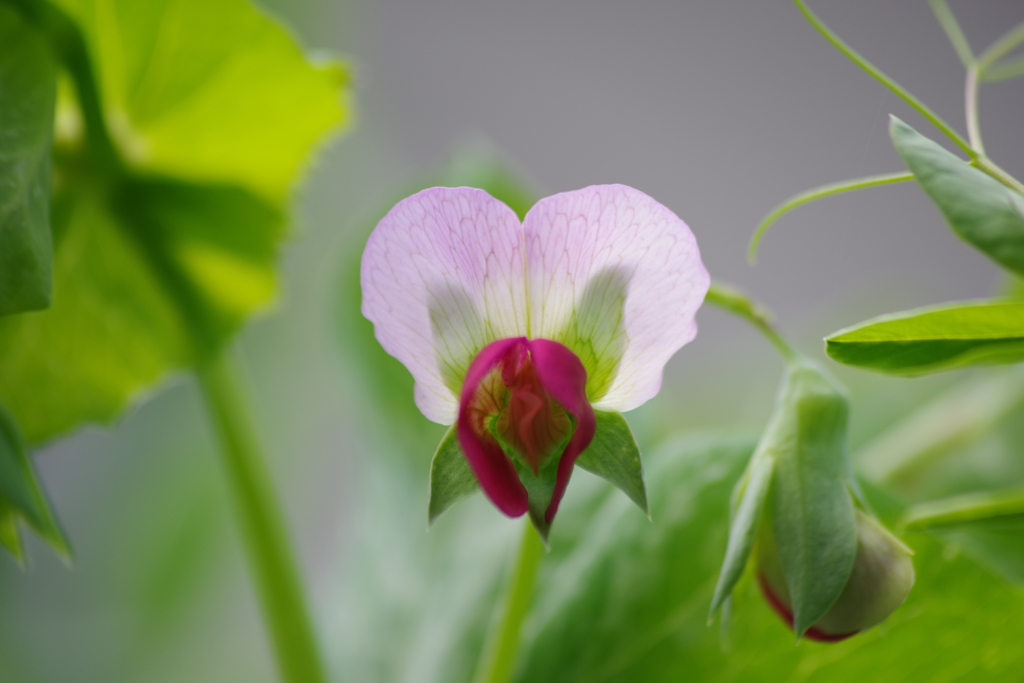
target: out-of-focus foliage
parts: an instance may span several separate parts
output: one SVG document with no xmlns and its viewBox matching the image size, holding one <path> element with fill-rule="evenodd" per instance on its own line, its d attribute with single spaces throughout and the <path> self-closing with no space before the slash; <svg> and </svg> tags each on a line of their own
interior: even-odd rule
<svg viewBox="0 0 1024 683">
<path fill-rule="evenodd" d="M 1024 303 L 1003 301 L 985 301 L 963 304 L 952 304 L 883 316 L 837 332 L 826 338 L 826 351 L 832 359 L 845 364 L 895 375 L 913 375 L 952 369 L 978 363 L 1009 363 L 1024 359 Z"/>
<path fill-rule="evenodd" d="M 31 444 L 69 431 L 84 421 L 110 421 L 132 397 L 171 370 L 196 364 L 216 352 L 254 310 L 266 305 L 275 295 L 277 250 L 285 229 L 284 204 L 301 165 L 323 134 L 348 120 L 344 99 L 345 73 L 338 65 L 310 66 L 286 31 L 242 0 L 136 3 L 69 2 L 63 3 L 68 15 L 80 26 L 102 91 L 101 104 L 114 141 L 114 163 L 97 158 L 95 141 L 104 139 L 101 130 L 69 100 L 61 103 L 53 219 L 56 248 L 52 307 L 43 313 L 0 319 L 0 395 Z"/>
<path fill-rule="evenodd" d="M 53 116 L 56 88 L 56 66 L 43 37 L 27 25 L 15 9 L 0 3 L 0 142 L 0 316 L 45 307 L 50 303 L 52 249 L 49 213 Z"/>
<path fill-rule="evenodd" d="M 311 65 L 288 31 L 253 6 L 248 0 L 158 0 L 139 2 L 132 0 L 56 0 L 83 29 L 101 84 L 104 109 L 119 150 L 133 168 L 185 180 L 237 184 L 277 203 L 285 200 L 312 149 L 326 133 L 349 120 L 346 98 L 347 71 L 336 62 Z"/>
</svg>

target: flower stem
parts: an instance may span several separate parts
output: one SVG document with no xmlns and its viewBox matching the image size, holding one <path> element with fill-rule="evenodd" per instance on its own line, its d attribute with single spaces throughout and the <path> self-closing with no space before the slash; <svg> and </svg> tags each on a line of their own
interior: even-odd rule
<svg viewBox="0 0 1024 683">
<path fill-rule="evenodd" d="M 211 418 L 220 437 L 222 461 L 233 497 L 253 577 L 276 654 L 281 679 L 287 683 L 325 683 L 326 678 L 305 603 L 297 570 L 289 546 L 281 512 L 276 502 L 250 418 L 230 365 L 225 356 L 219 355 L 198 370 L 198 376 Z"/>
<path fill-rule="evenodd" d="M 798 359 L 799 355 L 787 341 L 777 332 L 772 324 L 770 313 L 765 309 L 734 288 L 718 283 L 712 283 L 705 298 L 705 302 L 716 306 L 746 320 L 762 333 L 775 347 L 787 362 L 792 362 Z"/>
<path fill-rule="evenodd" d="M 537 569 L 544 550 L 540 537 L 530 521 L 526 519 L 514 570 L 510 577 L 502 607 L 503 611 L 500 621 L 495 624 L 488 635 L 475 681 L 479 683 L 504 683 L 511 678 L 519 647 L 521 627 L 531 603 Z"/>
<path fill-rule="evenodd" d="M 979 67 L 975 64 L 968 66 L 965 87 L 965 100 L 966 122 L 970 144 L 978 153 L 980 157 L 984 157 L 985 153 L 981 135 L 978 114 L 978 99 Z"/>
</svg>

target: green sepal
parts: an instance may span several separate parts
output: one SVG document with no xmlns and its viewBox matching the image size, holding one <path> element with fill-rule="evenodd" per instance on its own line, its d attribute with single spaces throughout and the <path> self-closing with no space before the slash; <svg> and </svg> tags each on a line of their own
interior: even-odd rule
<svg viewBox="0 0 1024 683">
<path fill-rule="evenodd" d="M 847 478 L 846 443 L 848 400 L 844 392 L 818 368 L 805 360 L 790 364 L 776 403 L 776 409 L 759 446 L 774 462 L 772 483 L 766 511 L 792 603 L 794 630 L 798 637 L 823 616 L 841 595 L 852 570 L 857 548 L 857 533 L 854 509 Z"/>
<path fill-rule="evenodd" d="M 70 546 L 38 481 L 17 426 L 2 406 L 0 406 L 0 540 L 20 561 L 23 557 L 22 548 L 17 532 L 16 521 L 21 518 L 67 562 L 71 557 Z"/>
<path fill-rule="evenodd" d="M 725 556 L 709 612 L 709 620 L 719 608 L 724 606 L 742 575 L 753 547 L 762 513 L 770 488 L 774 463 L 769 453 L 767 438 L 762 438 L 742 477 L 734 489 L 731 502 L 731 519 L 728 542 Z"/>
<path fill-rule="evenodd" d="M 839 331 L 826 338 L 826 352 L 835 361 L 869 370 L 897 375 L 916 375 L 953 369 L 970 365 L 1017 362 L 1024 359 L 1024 303 L 1010 300 L 996 300 L 942 305 L 882 316 Z"/>
<path fill-rule="evenodd" d="M 1024 274 L 1024 196 L 1005 186 L 987 174 L 971 166 L 933 141 L 920 134 L 896 117 L 891 117 L 890 134 L 894 146 L 925 192 L 937 206 L 956 234 L 979 249 L 995 261 L 1018 274 Z"/>
<path fill-rule="evenodd" d="M 640 452 L 628 424 L 623 416 L 616 412 L 595 411 L 596 429 L 594 437 L 587 449 L 578 457 L 575 464 L 613 484 L 628 496 L 644 513 L 649 515 L 648 502 L 644 479 Z"/>
<path fill-rule="evenodd" d="M 24 22 L 17 11 L 5 4 L 0 6 L 0 115 L 0 266 L 0 316 L 45 308 L 50 305 L 53 251 L 50 221 L 51 154 L 54 109 L 56 98 L 56 67 L 44 38 Z"/>
<path fill-rule="evenodd" d="M 457 425 L 453 424 L 442 439 L 432 459 L 430 471 L 428 514 L 428 529 L 438 517 L 455 504 L 471 496 L 479 490 L 479 484 L 459 444 L 457 436 Z"/>
<path fill-rule="evenodd" d="M 547 546 L 551 525 L 546 519 L 546 514 L 551 502 L 556 482 L 559 462 L 559 458 L 552 459 L 535 474 L 530 467 L 517 458 L 512 458 L 520 480 L 526 489 L 528 497 L 528 514 L 530 519 L 543 541 Z"/>
</svg>

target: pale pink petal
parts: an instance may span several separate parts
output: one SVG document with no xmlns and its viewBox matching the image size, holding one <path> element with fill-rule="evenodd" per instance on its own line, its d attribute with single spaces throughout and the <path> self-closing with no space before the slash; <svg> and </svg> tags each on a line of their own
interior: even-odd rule
<svg viewBox="0 0 1024 683">
<path fill-rule="evenodd" d="M 563 343 L 582 359 L 589 375 L 587 391 L 596 408 L 625 411 L 637 407 L 655 395 L 660 387 L 663 368 L 668 359 L 697 333 L 694 316 L 709 286 L 709 277 L 700 260 L 697 244 L 686 224 L 665 207 L 639 191 L 622 185 L 605 185 L 559 194 L 541 200 L 530 210 L 524 222 L 529 308 L 528 336 L 532 339 L 547 338 Z"/>
<path fill-rule="evenodd" d="M 492 340 L 526 335 L 526 310 L 520 223 L 514 211 L 482 190 L 467 188 L 429 188 L 398 203 L 377 226 L 367 242 L 362 261 L 363 314 L 374 323 L 377 339 L 388 353 L 400 360 L 416 379 L 415 401 L 427 418 L 447 425 L 455 421 L 463 377 L 476 354 Z"/>
</svg>

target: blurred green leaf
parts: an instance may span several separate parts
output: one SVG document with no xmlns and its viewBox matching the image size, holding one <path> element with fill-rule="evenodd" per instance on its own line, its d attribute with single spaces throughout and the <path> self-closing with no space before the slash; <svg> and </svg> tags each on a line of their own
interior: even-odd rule
<svg viewBox="0 0 1024 683">
<path fill-rule="evenodd" d="M 131 397 L 172 369 L 185 367 L 212 352 L 238 328 L 246 315 L 265 303 L 275 291 L 276 246 L 282 234 L 283 218 L 277 210 L 245 190 L 233 187 L 203 186 L 162 179 L 129 179 L 109 200 L 84 191 L 72 195 L 62 215 L 55 263 L 54 304 L 48 312 L 0 319 L 0 347 L 6 361 L 0 368 L 0 394 L 31 443 L 40 443 L 85 421 L 110 421 Z"/>
<path fill-rule="evenodd" d="M 1000 520 L 997 519 L 931 530 L 953 548 L 959 548 L 976 561 L 1007 581 L 1020 587 L 1024 587 L 1024 520 Z"/>
<path fill-rule="evenodd" d="M 712 615 L 722 606 L 742 576 L 755 541 L 762 512 L 770 487 L 774 462 L 767 454 L 767 449 L 761 448 L 759 443 L 759 447 L 752 457 L 742 479 L 738 482 L 733 494 L 728 543 L 710 609 Z"/>
<path fill-rule="evenodd" d="M 985 173 L 971 166 L 895 117 L 891 117 L 890 133 L 894 146 L 925 192 L 937 206 L 956 234 L 982 251 L 1001 265 L 1019 274 L 1024 274 L 1024 198 Z"/>
<path fill-rule="evenodd" d="M 644 513 L 648 513 L 648 504 L 643 474 L 640 452 L 628 424 L 623 416 L 618 412 L 595 411 L 596 421 L 596 431 L 592 442 L 576 461 L 576 465 L 601 477 L 613 484 L 628 496 Z"/>
<path fill-rule="evenodd" d="M 889 374 L 912 375 L 941 371 L 981 363 L 1008 363 L 1024 359 L 1024 303 L 1008 301 L 985 301 L 965 304 L 949 304 L 882 316 L 837 332 L 826 338 L 826 351 L 832 359 L 845 364 Z"/>
<path fill-rule="evenodd" d="M 20 560 L 24 557 L 16 526 L 18 518 L 22 519 L 57 551 L 64 559 L 69 559 L 71 554 L 70 547 L 40 486 L 16 425 L 4 408 L 0 404 L 0 541 Z"/>
<path fill-rule="evenodd" d="M 1024 594 L 992 576 L 964 555 L 950 556 L 939 542 L 921 533 L 908 538 L 916 553 L 917 583 L 906 604 L 879 627 L 839 643 L 825 644 L 804 640 L 794 647 L 792 634 L 764 602 L 752 582 L 740 581 L 735 592 L 728 648 L 723 645 L 717 629 L 706 628 L 706 615 L 725 542 L 729 492 L 751 452 L 752 443 L 736 440 L 691 438 L 657 450 L 649 460 L 649 495 L 656 524 L 649 524 L 618 497 L 607 498 L 591 516 L 569 554 L 559 554 L 560 536 L 553 535 L 553 560 L 542 564 L 539 595 L 526 626 L 528 637 L 514 681 L 574 683 L 667 683 L 680 680 L 753 683 L 787 681 L 822 683 L 911 680 L 924 682 L 986 680 L 998 683 L 1017 681 L 1024 658 L 1019 642 L 1024 635 Z"/>
<path fill-rule="evenodd" d="M 56 0 L 82 27 L 98 73 L 107 118 L 117 145 L 131 167 L 187 180 L 241 185 L 277 203 L 285 199 L 313 149 L 325 133 L 348 121 L 347 94 L 348 72 L 336 62 L 311 66 L 288 31 L 244 0 L 112 0 Z"/>
<path fill-rule="evenodd" d="M 428 516 L 428 525 L 432 525 L 439 516 L 452 506 L 477 492 L 480 486 L 459 445 L 456 426 L 454 424 L 447 432 L 438 446 L 431 463 L 429 491 Z"/>
<path fill-rule="evenodd" d="M 50 303 L 53 256 L 50 223 L 51 148 L 56 87 L 56 67 L 43 38 L 23 21 L 21 15 L 5 3 L 0 8 L 0 150 L 0 315 L 46 308 Z"/>
<path fill-rule="evenodd" d="M 976 492 L 937 501 L 931 501 L 914 506 L 906 512 L 904 523 L 909 529 L 924 529 L 959 525 L 999 519 L 1024 523 L 1024 489 L 1016 488 L 1009 490 Z"/>
</svg>

